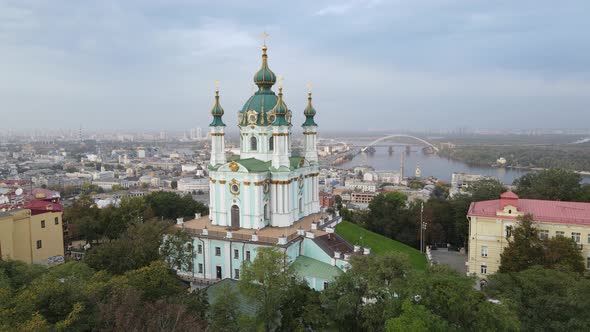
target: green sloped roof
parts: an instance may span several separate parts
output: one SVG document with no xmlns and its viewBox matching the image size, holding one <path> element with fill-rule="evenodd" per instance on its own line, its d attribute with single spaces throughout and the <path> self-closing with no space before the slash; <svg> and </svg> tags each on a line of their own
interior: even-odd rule
<svg viewBox="0 0 590 332">
<path fill-rule="evenodd" d="M 294 156 L 290 157 L 290 168 L 293 169 L 297 169 L 301 167 L 299 166 L 302 159 L 304 159 L 304 157 L 298 156 Z"/>
<path fill-rule="evenodd" d="M 269 170 L 271 166 L 271 161 L 266 161 L 268 162 L 263 161 L 253 158 L 249 158 L 245 159 L 238 159 L 234 161 L 236 162 L 243 166 L 250 172 L 262 172 L 269 171 Z"/>
<path fill-rule="evenodd" d="M 299 276 L 304 277 L 315 277 L 320 278 L 326 280 L 332 280 L 341 274 L 342 272 L 338 267 L 328 264 L 306 256 L 300 256 L 293 262 L 292 266 Z"/>
</svg>

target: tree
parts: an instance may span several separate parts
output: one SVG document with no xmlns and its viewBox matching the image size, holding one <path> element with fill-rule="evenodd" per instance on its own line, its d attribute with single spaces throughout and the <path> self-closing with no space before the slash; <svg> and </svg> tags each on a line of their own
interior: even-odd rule
<svg viewBox="0 0 590 332">
<path fill-rule="evenodd" d="M 419 332 L 442 331 L 441 332 L 457 330 L 456 328 L 452 328 L 444 319 L 434 314 L 424 306 L 412 304 L 408 299 L 402 305 L 402 314 L 395 318 L 389 319 L 386 323 L 386 332 L 408 331 Z"/>
<path fill-rule="evenodd" d="M 567 269 L 575 272 L 582 273 L 585 271 L 584 260 L 576 242 L 572 239 L 561 236 L 557 236 L 544 241 L 544 266 L 547 268 Z"/>
<path fill-rule="evenodd" d="M 238 299 L 234 291 L 226 284 L 221 290 L 223 296 L 220 296 L 217 301 L 210 306 L 209 317 L 209 323 L 208 330 L 212 332 L 228 332 L 239 331 L 239 322 Z"/>
<path fill-rule="evenodd" d="M 173 220 L 180 217 L 185 217 L 194 218 L 194 213 L 200 213 L 204 215 L 208 214 L 208 208 L 201 203 L 196 201 L 189 195 L 181 196 L 173 192 L 159 191 L 161 192 L 154 192 L 144 198 L 156 216 L 159 216 L 164 218 Z"/>
<path fill-rule="evenodd" d="M 547 269 L 540 267 L 533 267 L 519 272 L 503 273 L 497 273 L 491 276 L 485 290 L 488 296 L 498 299 L 503 303 L 507 303 L 522 321 L 522 329 L 528 331 L 590 331 L 590 301 L 586 301 L 590 295 L 590 281 L 577 273 Z"/>
<path fill-rule="evenodd" d="M 539 236 L 538 230 L 534 225 L 532 214 L 527 214 L 518 218 L 518 225 L 512 229 L 508 229 L 509 234 L 507 234 L 508 242 L 508 246 L 502 251 L 499 272 L 517 272 L 536 265 L 543 265 L 544 261 L 543 244 Z"/>
<path fill-rule="evenodd" d="M 581 180 L 581 176 L 575 172 L 565 169 L 553 168 L 551 169 L 529 173 L 515 180 L 513 184 L 516 186 L 516 193 L 522 198 L 566 201 L 574 201 L 578 199 L 582 193 Z"/>
<path fill-rule="evenodd" d="M 472 201 L 481 201 L 494 199 L 498 199 L 502 193 L 508 190 L 501 182 L 496 179 L 483 179 L 473 183 L 467 190 L 471 197 Z"/>
<path fill-rule="evenodd" d="M 172 181 L 171 182 L 171 188 L 173 189 L 177 189 L 178 187 L 178 181 L 174 180 Z"/>
<path fill-rule="evenodd" d="M 410 210 L 406 209 L 406 201 L 407 197 L 402 193 L 398 192 L 388 192 L 390 193 L 380 194 L 375 196 L 369 205 L 369 211 L 366 217 L 365 223 L 366 227 L 370 230 L 410 245 L 415 245 L 418 226 L 416 219 L 410 216 L 415 214 L 416 206 L 410 206 Z"/>
<path fill-rule="evenodd" d="M 338 277 L 322 295 L 322 305 L 329 314 L 336 330 L 364 331 L 382 331 L 386 320 L 391 316 L 398 316 L 401 302 L 394 295 L 402 292 L 411 273 L 407 257 L 394 253 L 381 256 L 361 256 L 353 257 L 350 269 Z"/>
<path fill-rule="evenodd" d="M 536 265 L 552 268 L 566 269 L 580 273 L 585 271 L 583 258 L 577 244 L 570 238 L 566 238 L 562 236 L 557 236 L 551 239 L 541 240 L 539 236 L 539 232 L 534 224 L 532 215 L 529 214 L 519 217 L 519 225 L 511 230 L 512 236 L 508 240 L 508 247 L 506 247 L 501 255 L 501 264 L 499 270 L 501 272 L 516 272 L 521 271 Z"/>
<path fill-rule="evenodd" d="M 429 309 L 433 315 L 440 317 L 448 322 L 451 328 L 470 331 L 519 331 L 520 323 L 517 316 L 507 304 L 495 304 L 488 301 L 484 294 L 474 289 L 473 279 L 460 275 L 449 267 L 444 265 L 436 265 L 423 272 L 417 273 L 410 278 L 407 286 L 400 291 L 403 297 Z"/>
<path fill-rule="evenodd" d="M 127 271 L 137 269 L 148 265 L 152 262 L 161 258 L 160 248 L 165 234 L 170 226 L 169 222 L 150 221 L 143 223 L 132 223 L 120 238 L 97 246 L 90 249 L 85 256 L 83 261 L 96 270 L 105 270 L 113 274 L 122 274 Z"/>
<path fill-rule="evenodd" d="M 132 288 L 125 288 L 119 291 L 115 292 L 104 301 L 106 302 L 100 303 L 97 318 L 97 329 L 101 331 L 177 331 L 181 332 L 206 331 L 206 323 L 199 317 L 199 313 L 193 311 L 186 305 L 177 301 L 173 298 L 165 298 L 152 301 L 146 301 L 142 299 L 142 295 L 139 290 Z"/>
<path fill-rule="evenodd" d="M 169 264 L 173 268 L 180 271 L 193 271 L 193 250 L 192 239 L 188 234 L 185 229 L 177 229 L 165 235 L 160 248 L 160 253 Z"/>
<path fill-rule="evenodd" d="M 280 324 L 279 308 L 285 297 L 291 285 L 298 282 L 298 277 L 288 262 L 288 258 L 284 253 L 273 247 L 264 247 L 258 249 L 255 260 L 252 263 L 246 262 L 242 265 L 242 274 L 239 284 L 239 290 L 258 305 L 257 318 L 258 322 L 263 325 L 266 331 L 270 331 Z"/>
</svg>

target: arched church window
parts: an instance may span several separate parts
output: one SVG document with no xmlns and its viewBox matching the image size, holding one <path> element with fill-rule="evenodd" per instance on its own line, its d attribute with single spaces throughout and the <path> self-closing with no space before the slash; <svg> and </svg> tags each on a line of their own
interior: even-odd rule
<svg viewBox="0 0 590 332">
<path fill-rule="evenodd" d="M 269 140 L 269 151 L 273 151 L 274 149 L 274 138 L 272 135 Z"/>
<path fill-rule="evenodd" d="M 264 205 L 264 219 L 268 220 L 269 218 L 270 220 L 270 209 L 268 203 Z"/>
<path fill-rule="evenodd" d="M 254 136 L 253 135 L 250 139 L 250 150 L 253 151 L 257 151 L 257 138 Z"/>
<path fill-rule="evenodd" d="M 299 197 L 299 212 L 302 213 L 303 213 L 303 202 L 302 197 Z"/>
</svg>

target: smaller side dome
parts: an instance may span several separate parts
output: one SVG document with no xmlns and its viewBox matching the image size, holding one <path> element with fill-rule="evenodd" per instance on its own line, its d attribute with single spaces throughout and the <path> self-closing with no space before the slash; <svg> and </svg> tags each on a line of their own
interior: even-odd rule
<svg viewBox="0 0 590 332">
<path fill-rule="evenodd" d="M 211 110 L 211 115 L 213 116 L 213 120 L 210 126 L 225 126 L 225 125 L 222 120 L 222 116 L 224 115 L 224 111 L 220 104 L 219 99 L 219 91 L 220 90 L 216 89 L 215 94 L 215 103 L 212 109 Z"/>
<path fill-rule="evenodd" d="M 305 114 L 306 119 L 302 126 L 304 127 L 309 126 L 317 126 L 317 125 L 314 120 L 314 116 L 316 115 L 316 111 L 312 104 L 312 94 L 310 90 L 308 93 L 308 103 L 304 111 L 304 116 Z"/>
<path fill-rule="evenodd" d="M 283 100 L 282 86 L 279 86 L 279 90 L 278 97 L 276 104 L 270 112 L 276 116 L 276 120 L 271 124 L 278 126 L 285 126 L 289 125 L 289 120 L 285 117 L 288 117 L 290 112 L 286 104 Z"/>
</svg>

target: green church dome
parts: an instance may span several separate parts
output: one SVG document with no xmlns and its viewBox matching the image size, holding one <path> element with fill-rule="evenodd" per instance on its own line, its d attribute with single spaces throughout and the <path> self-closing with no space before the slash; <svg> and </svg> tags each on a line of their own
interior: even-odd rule
<svg viewBox="0 0 590 332">
<path fill-rule="evenodd" d="M 277 101 L 271 112 L 276 116 L 276 120 L 271 124 L 279 126 L 286 126 L 290 124 L 290 112 L 287 106 L 282 97 L 283 95 L 281 86 L 279 86 L 279 92 Z"/>
<path fill-rule="evenodd" d="M 309 126 L 317 126 L 317 125 L 314 120 L 314 116 L 316 115 L 316 111 L 312 104 L 312 95 L 311 90 L 308 94 L 308 103 L 304 111 L 304 116 L 305 114 L 306 119 L 302 126 L 304 127 Z"/>
<path fill-rule="evenodd" d="M 220 104 L 219 99 L 219 91 L 217 88 L 215 92 L 216 93 L 215 98 L 215 103 L 211 111 L 211 115 L 213 116 L 213 120 L 210 126 L 225 126 L 225 125 L 222 120 L 222 117 L 224 113 L 224 111 Z"/>
<path fill-rule="evenodd" d="M 254 81 L 256 85 L 260 88 L 269 88 L 276 83 L 276 75 L 272 72 L 268 66 L 267 56 L 266 52 L 268 48 L 264 45 L 262 48 L 263 53 L 262 56 L 262 65 L 258 72 L 254 76 Z"/>
<path fill-rule="evenodd" d="M 275 121 L 275 117 L 271 112 L 274 107 L 277 103 L 278 97 L 270 88 L 276 83 L 276 75 L 269 69 L 268 65 L 267 46 L 262 46 L 262 66 L 254 76 L 254 81 L 258 87 L 258 89 L 246 102 L 240 112 L 238 124 L 241 126 L 250 125 L 254 125 L 265 126 L 270 125 Z"/>
</svg>

